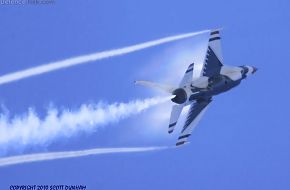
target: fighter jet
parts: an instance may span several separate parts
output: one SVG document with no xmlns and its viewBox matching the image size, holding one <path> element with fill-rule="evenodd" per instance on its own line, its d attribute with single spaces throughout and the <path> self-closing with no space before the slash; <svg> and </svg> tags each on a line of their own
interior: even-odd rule
<svg viewBox="0 0 290 190">
<path fill-rule="evenodd" d="M 206 54 L 203 63 L 191 63 L 188 67 L 178 87 L 160 84 L 147 81 L 136 81 L 134 83 L 149 87 L 160 89 L 175 96 L 170 100 L 175 103 L 172 107 L 168 130 L 168 133 L 172 133 L 178 121 L 180 115 L 184 107 L 190 105 L 188 113 L 180 135 L 177 141 L 176 146 L 182 145 L 187 143 L 189 137 L 209 105 L 212 101 L 213 97 L 229 90 L 239 85 L 242 80 L 253 74 L 257 71 L 257 68 L 252 66 L 228 66 L 223 64 L 223 60 L 221 48 L 221 43 L 220 30 L 211 30 Z"/>
</svg>

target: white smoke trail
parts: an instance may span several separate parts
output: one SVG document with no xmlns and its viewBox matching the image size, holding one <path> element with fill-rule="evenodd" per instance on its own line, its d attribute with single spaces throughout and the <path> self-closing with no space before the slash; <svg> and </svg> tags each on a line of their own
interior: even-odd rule
<svg viewBox="0 0 290 190">
<path fill-rule="evenodd" d="M 98 148 L 85 150 L 75 151 L 55 152 L 45 153 L 29 154 L 25 155 L 15 156 L 0 158 L 0 167 L 2 166 L 6 166 L 25 163 L 41 161 L 50 160 L 69 158 L 85 156 L 100 154 L 120 153 L 139 152 L 149 151 L 160 150 L 170 148 L 168 147 L 135 147 L 133 148 Z"/>
<path fill-rule="evenodd" d="M 95 105 L 91 104 L 87 105 L 83 105 L 76 111 L 65 110 L 61 112 L 56 109 L 49 109 L 47 114 L 42 120 L 31 108 L 27 114 L 10 119 L 8 114 L 6 113 L 0 115 L 0 149 L 7 149 L 7 147 L 12 146 L 19 148 L 24 148 L 29 145 L 38 145 L 47 144 L 57 137 L 67 137 L 76 134 L 79 132 L 84 131 L 91 132 L 95 130 L 100 126 L 103 126 L 109 123 L 115 122 L 141 112 L 146 109 L 157 104 L 164 102 L 170 99 L 172 97 L 156 97 L 154 98 L 150 98 L 143 100 L 138 100 L 125 103 L 116 103 L 108 105 L 100 103 Z"/>
<path fill-rule="evenodd" d="M 0 85 L 16 81 L 22 79 L 49 72 L 64 68 L 73 66 L 86 63 L 115 56 L 117 56 L 133 52 L 147 48 L 170 42 L 190 37 L 210 31 L 208 30 L 204 30 L 204 31 L 189 33 L 163 38 L 147 42 L 126 47 L 107 51 L 99 52 L 81 56 L 71 58 L 60 61 L 50 63 L 31 68 L 16 72 L 4 75 L 0 77 Z"/>
</svg>

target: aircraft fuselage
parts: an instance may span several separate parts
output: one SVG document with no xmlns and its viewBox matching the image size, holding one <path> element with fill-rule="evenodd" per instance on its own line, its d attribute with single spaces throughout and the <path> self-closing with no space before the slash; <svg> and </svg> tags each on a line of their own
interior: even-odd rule
<svg viewBox="0 0 290 190">
<path fill-rule="evenodd" d="M 256 70 L 256 68 L 248 66 L 243 66 L 239 67 L 226 67 L 223 72 L 223 73 L 215 76 L 199 78 L 195 80 L 190 84 L 187 85 L 182 88 L 178 88 L 174 90 L 172 94 L 176 96 L 171 100 L 175 103 L 180 104 L 189 104 L 193 101 L 200 100 L 205 100 L 210 99 L 214 96 L 225 92 L 239 85 L 243 79 L 244 79 L 250 74 L 254 73 Z"/>
<path fill-rule="evenodd" d="M 203 89 L 199 89 L 192 86 L 191 87 L 192 95 L 190 95 L 189 99 L 190 101 L 198 99 L 203 97 L 204 98 L 209 98 L 211 97 L 227 91 L 239 85 L 242 79 L 236 80 L 237 81 L 232 80 L 228 77 L 223 75 L 218 75 L 220 76 L 217 76 L 209 78 L 207 87 Z"/>
</svg>

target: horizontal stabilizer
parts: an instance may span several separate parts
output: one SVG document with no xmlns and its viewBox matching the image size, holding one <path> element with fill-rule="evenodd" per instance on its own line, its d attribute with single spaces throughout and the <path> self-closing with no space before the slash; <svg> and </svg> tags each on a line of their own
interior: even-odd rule
<svg viewBox="0 0 290 190">
<path fill-rule="evenodd" d="M 168 133 L 172 133 L 176 125 L 181 113 L 184 106 L 183 104 L 178 104 L 180 105 L 173 105 L 172 107 L 170 119 L 168 131 Z"/>
<path fill-rule="evenodd" d="M 171 93 L 177 88 L 169 85 L 167 85 L 161 84 L 148 81 L 145 81 L 141 80 L 139 81 L 135 81 L 135 84 L 141 85 L 147 87 L 156 89 L 161 90 L 166 92 Z"/>
<path fill-rule="evenodd" d="M 179 85 L 179 87 L 183 87 L 187 85 L 192 81 L 193 77 L 194 63 L 193 63 L 191 64 L 190 64 L 185 72 L 185 73 Z"/>
<path fill-rule="evenodd" d="M 203 115 L 208 105 L 211 101 L 211 99 L 207 100 L 199 100 L 196 102 L 191 104 L 186 120 L 186 121 L 180 135 L 176 144 L 176 146 L 179 146 L 185 144 L 187 141 L 188 143 L 188 138 L 189 138 L 193 130 L 196 126 Z"/>
</svg>

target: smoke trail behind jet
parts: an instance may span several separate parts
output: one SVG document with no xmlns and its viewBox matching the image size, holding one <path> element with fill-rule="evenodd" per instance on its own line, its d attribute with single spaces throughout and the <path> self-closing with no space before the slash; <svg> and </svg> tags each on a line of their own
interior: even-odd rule
<svg viewBox="0 0 290 190">
<path fill-rule="evenodd" d="M 52 141 L 59 137 L 69 137 L 80 132 L 84 132 L 91 133 L 96 131 L 101 126 L 111 123 L 115 123 L 121 120 L 129 117 L 157 104 L 168 101 L 172 96 L 168 97 L 156 97 L 143 100 L 137 100 L 126 103 L 122 103 L 106 104 L 102 103 L 96 104 L 83 105 L 78 109 L 73 111 L 65 110 L 61 112 L 56 109 L 51 108 L 43 119 L 38 116 L 35 112 L 31 110 L 27 113 L 21 116 L 17 116 L 11 119 L 10 119 L 8 114 L 0 114 L 0 152 L 5 151 L 11 147 L 15 147 L 20 150 L 25 148 L 30 145 L 47 145 Z"/>
<path fill-rule="evenodd" d="M 208 30 L 204 30 L 204 31 L 189 33 L 173 36 L 163 38 L 134 45 L 117 49 L 106 51 L 89 54 L 80 56 L 74 57 L 60 61 L 50 63 L 19 71 L 1 76 L 0 79 L 0 85 L 16 81 L 22 79 L 49 72 L 73 66 L 90 62 L 107 58 L 126 54 L 140 50 L 155 46 L 174 41 L 190 37 L 210 31 Z"/>
<path fill-rule="evenodd" d="M 46 153 L 28 154 L 26 155 L 15 156 L 0 158 L 0 167 L 2 166 L 6 166 L 25 163 L 41 161 L 52 160 L 68 158 L 79 157 L 93 155 L 101 154 L 120 153 L 141 152 L 149 151 L 153 151 L 160 150 L 168 148 L 169 147 L 135 147 L 133 148 L 99 148 L 91 149 L 76 151 L 54 152 Z"/>
</svg>

